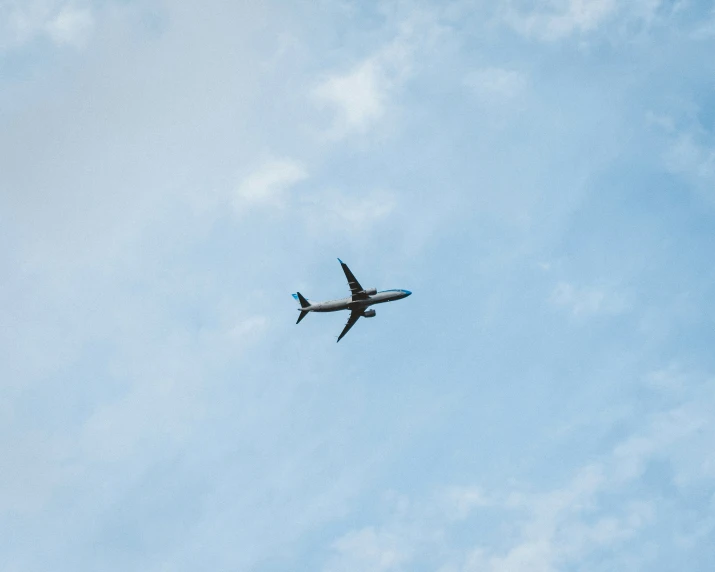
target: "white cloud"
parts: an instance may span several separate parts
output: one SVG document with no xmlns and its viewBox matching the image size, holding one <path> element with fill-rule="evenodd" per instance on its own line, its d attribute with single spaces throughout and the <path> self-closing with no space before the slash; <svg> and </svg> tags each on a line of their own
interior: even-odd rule
<svg viewBox="0 0 715 572">
<path fill-rule="evenodd" d="M 468 73 L 464 81 L 467 86 L 482 100 L 489 103 L 497 103 L 503 100 L 510 100 L 519 96 L 523 91 L 526 85 L 526 79 L 523 73 L 515 70 L 504 69 L 496 67 L 489 67 L 476 70 Z"/>
<path fill-rule="evenodd" d="M 391 215 L 397 206 L 397 200 L 394 194 L 388 191 L 373 191 L 364 193 L 356 192 L 349 194 L 336 191 L 328 191 L 306 197 L 301 211 L 308 227 L 316 232 L 323 232 L 329 230 L 352 233 L 360 233 L 365 232 Z"/>
<path fill-rule="evenodd" d="M 332 124 L 327 134 L 330 138 L 337 139 L 343 138 L 351 134 L 364 134 L 388 116 L 393 105 L 395 93 L 412 74 L 418 49 L 428 49 L 439 33 L 433 17 L 418 14 L 403 22 L 393 40 L 346 71 L 331 74 L 319 81 L 312 91 L 312 95 L 319 107 L 329 107 L 334 113 Z"/>
<path fill-rule="evenodd" d="M 667 168 L 674 173 L 683 175 L 696 182 L 712 184 L 715 180 L 715 150 L 697 141 L 694 133 L 685 133 L 678 134 L 664 154 Z"/>
<path fill-rule="evenodd" d="M 256 335 L 263 331 L 267 326 L 267 319 L 263 316 L 253 316 L 230 327 L 226 332 L 226 336 L 232 345 L 240 341 L 242 342 L 246 339 Z"/>
<path fill-rule="evenodd" d="M 587 317 L 601 314 L 614 315 L 622 313 L 627 310 L 628 304 L 624 296 L 620 293 L 602 288 L 584 286 L 580 287 L 567 282 L 560 282 L 555 288 L 551 295 L 551 303 L 569 309 L 574 316 L 581 317 Z"/>
<path fill-rule="evenodd" d="M 478 413 L 463 418 L 440 405 L 433 415 L 412 416 L 431 384 L 417 379 L 405 400 L 399 385 L 381 383 L 406 371 L 357 360 L 347 370 L 334 351 L 312 360 L 308 330 L 295 330 L 288 285 L 314 243 L 298 228 L 305 223 L 319 232 L 356 233 L 354 244 L 372 258 L 380 250 L 365 242 L 365 232 L 394 219 L 424 229 L 438 210 L 458 214 L 462 196 L 431 201 L 427 190 L 403 196 L 380 190 L 381 178 L 406 176 L 404 186 L 414 188 L 415 178 L 444 181 L 444 188 L 472 189 L 474 169 L 498 156 L 475 162 L 484 141 L 452 137 L 449 121 L 433 141 L 412 141 L 424 152 L 406 158 L 404 140 L 369 157 L 332 148 L 270 161 L 236 181 L 230 159 L 267 148 L 292 153 L 307 118 L 284 122 L 286 83 L 264 71 L 244 71 L 243 62 L 261 62 L 265 56 L 253 46 L 268 46 L 299 9 L 283 6 L 288 16 L 254 13 L 268 2 L 234 13 L 228 4 L 164 3 L 167 29 L 149 39 L 137 34 L 138 17 L 95 38 L 97 51 L 74 72 L 55 74 L 62 82 L 42 81 L 42 92 L 27 90 L 34 122 L 10 117 L 21 137 L 7 136 L 7 148 L 23 149 L 24 163 L 9 159 L 3 186 L 23 197 L 37 190 L 36 207 L 19 217 L 11 204 L 4 221 L 23 229 L 23 235 L 47 236 L 43 262 L 24 274 L 5 291 L 3 354 L 40 371 L 33 388 L 5 391 L 16 419 L 3 439 L 0 490 L 6 511 L 41 511 L 21 524 L 24 536 L 56 543 L 40 550 L 68 568 L 85 569 L 102 560 L 122 569 L 255 569 L 307 554 L 314 565 L 315 545 L 331 534 L 332 569 L 408 569 L 424 551 L 445 559 L 454 547 L 456 566 L 491 562 L 518 567 L 526 555 L 544 567 L 575 554 L 573 547 L 615 545 L 650 519 L 648 505 L 623 503 L 624 511 L 604 509 L 588 520 L 611 476 L 607 466 L 573 483 L 566 465 L 575 446 L 549 450 L 536 468 L 548 473 L 539 484 L 456 486 L 429 498 L 430 507 L 406 513 L 394 526 L 367 526 L 371 491 L 384 485 L 404 487 L 403 468 L 425 460 L 412 455 L 449 443 L 450 461 L 432 471 L 407 471 L 408 487 L 431 486 L 435 479 L 464 483 L 459 459 L 491 452 L 452 442 L 457 430 L 467 441 Z M 372 55 L 335 68 L 350 80 L 321 102 L 335 111 L 337 131 L 365 134 L 397 110 L 401 86 L 421 59 L 414 57 Z M 222 189 L 215 202 L 228 209 L 289 209 L 286 224 L 261 233 L 262 218 L 230 224 L 219 215 L 196 220 L 194 210 L 179 203 L 186 187 Z M 296 60 L 322 66 L 327 42 L 333 59 L 342 40 L 319 40 L 320 52 L 306 35 L 332 37 L 324 22 L 306 18 L 296 33 Z M 82 17 L 61 19 L 57 9 L 32 32 L 69 45 L 82 35 Z M 511 71 L 494 69 L 478 78 L 485 97 L 517 97 L 524 86 Z M 251 312 L 275 311 L 275 318 L 251 314 L 213 326 L 220 296 L 250 304 Z M 657 436 L 638 433 L 623 453 L 644 460 L 622 474 L 639 475 L 648 459 L 662 451 L 651 443 Z M 61 237 L 86 227 L 76 244 L 105 242 L 113 248 L 97 249 L 77 271 L 78 247 L 55 248 Z M 442 105 L 425 81 L 409 97 L 424 112 L 409 119 L 422 122 Z M 354 181 L 321 194 L 300 183 L 327 161 L 338 174 L 317 188 Z M 484 480 L 527 464 L 474 459 L 472 466 Z M 482 345 L 480 377 L 514 348 Z M 4 258 L 27 266 L 26 246 L 10 230 Z M 477 391 L 483 403 L 520 391 L 519 380 L 506 375 L 492 396 Z M 464 70 L 470 53 L 445 62 L 446 95 L 461 80 L 449 70 Z M 455 384 L 474 379 L 468 360 L 446 358 Z M 481 523 L 492 514 L 508 516 L 501 545 L 481 537 L 499 525 Z M 19 549 L 30 563 L 16 569 L 44 569 L 31 542 Z M 390 174 L 353 174 L 351 169 L 390 162 Z M 493 441 L 498 447 L 502 420 L 518 431 L 507 411 L 494 417 Z M 446 308 L 432 317 L 467 321 L 458 308 Z M 293 85 L 307 85 L 315 80 L 298 64 Z M 226 362 L 242 347 L 252 350 L 247 364 Z M 358 520 L 355 531 L 332 543 L 336 529 Z M 490 224 L 465 238 L 487 245 Z M 489 48 L 481 30 L 470 29 L 461 35 Z M 550 520 L 550 536 L 543 538 L 530 525 Z M 63 223 L 49 233 L 42 210 Z M 452 529 L 468 547 L 449 546 Z M 273 264 L 260 264 L 279 249 L 284 257 Z M 268 292 L 254 297 L 255 284 L 273 285 Z M 95 217 L 92 195 L 107 208 Z M 427 343 L 436 356 L 450 345 Z M 410 168 L 429 157 L 430 170 Z M 529 367 L 543 372 L 552 362 L 538 362 Z M 62 295 L 48 295 L 57 281 L 62 284 Z M 356 89 L 356 101 L 342 98 L 350 87 Z M 569 512 L 569 503 L 582 504 L 583 513 Z M 358 36 L 357 21 L 341 21 Z M 294 249 L 279 248 L 294 233 Z M 66 259 L 71 271 L 52 273 Z M 133 192 L 109 196 L 116 185 Z M 555 378 L 545 392 L 566 386 Z M 164 523 L 184 522 L 177 534 Z M 17 550 L 11 534 L 3 548 Z M 373 33 L 356 38 L 368 46 Z M 555 468 L 548 461 L 562 451 Z M 439 391 L 451 398 L 454 387 Z"/>
<path fill-rule="evenodd" d="M 77 47 L 84 46 L 89 37 L 94 26 L 94 18 L 91 10 L 74 2 L 63 2 L 56 0 L 28 0 L 24 2 L 8 2 L 0 3 L 0 49 L 7 49 L 20 47 L 42 36 L 47 36 L 56 44 Z"/>
<path fill-rule="evenodd" d="M 244 178 L 236 190 L 233 200 L 233 206 L 238 213 L 254 206 L 260 206 L 278 208 L 284 208 L 289 198 L 286 193 L 290 187 L 307 178 L 307 172 L 303 164 L 291 159 L 280 159 L 268 161 L 255 171 Z"/>
<path fill-rule="evenodd" d="M 507 0 L 502 7 L 502 19 L 517 32 L 527 37 L 547 42 L 559 41 L 575 35 L 585 36 L 606 28 L 606 24 L 614 24 L 612 31 L 630 36 L 639 31 L 649 29 L 655 22 L 662 21 L 681 10 L 683 6 L 681 2 L 676 2 L 664 8 L 662 0 L 552 0 L 534 1 Z"/>
<path fill-rule="evenodd" d="M 629 501 L 613 509 L 599 505 L 601 495 L 611 494 L 621 483 L 615 480 L 609 461 L 585 466 L 562 488 L 544 492 L 515 491 L 493 491 L 488 502 L 478 488 L 448 488 L 433 499 L 411 505 L 411 510 L 399 510 L 381 527 L 366 527 L 346 534 L 333 544 L 333 553 L 325 570 L 402 570 L 411 563 L 440 556 L 438 569 L 445 572 L 551 572 L 561 569 L 563 565 L 580 561 L 596 550 L 614 547 L 636 534 L 654 519 L 652 505 L 646 501 Z M 467 517 L 499 522 L 505 515 L 510 523 L 510 534 L 502 533 L 495 543 L 477 537 L 465 547 L 449 540 L 471 530 Z M 464 506 L 444 504 L 443 499 L 456 494 L 470 505 L 465 513 Z"/>
<path fill-rule="evenodd" d="M 302 162 L 291 159 L 282 159 L 267 161 L 242 180 L 230 198 L 234 212 L 241 215 L 253 209 L 261 209 L 271 211 L 282 211 L 290 209 L 291 216 L 300 221 L 312 235 L 322 235 L 326 233 L 355 234 L 365 233 L 391 215 L 397 206 L 397 198 L 393 192 L 381 190 L 362 191 L 358 190 L 345 191 L 332 189 L 328 190 L 296 193 L 290 192 L 293 186 L 308 178 L 307 169 Z M 212 208 L 221 208 L 220 201 L 208 205 Z"/>
<path fill-rule="evenodd" d="M 91 13 L 88 9 L 79 8 L 68 5 L 63 7 L 57 15 L 45 25 L 48 35 L 58 44 L 66 44 L 78 47 L 82 46 L 86 43 L 94 25 L 94 20 Z"/>
<path fill-rule="evenodd" d="M 634 502 L 614 510 L 605 510 L 599 506 L 599 496 L 612 490 L 613 484 L 606 465 L 595 464 L 582 468 L 567 485 L 560 489 L 545 493 L 524 494 L 516 507 L 524 514 L 517 536 L 512 539 L 512 546 L 501 554 L 492 552 L 490 556 L 486 547 L 482 548 L 483 561 L 486 565 L 483 569 L 493 572 L 524 572 L 535 570 L 547 572 L 561 569 L 566 564 L 581 561 L 596 549 L 611 548 L 634 534 L 652 518 L 652 509 L 648 503 Z"/>
<path fill-rule="evenodd" d="M 626 494 L 627 501 L 620 506 L 604 504 L 601 499 L 616 498 L 642 477 L 646 463 L 653 458 L 670 458 L 676 469 L 676 480 L 685 483 L 686 478 L 710 478 L 707 466 L 695 475 L 690 475 L 689 463 L 677 463 L 682 451 L 704 451 L 696 438 L 699 434 L 712 435 L 713 423 L 701 414 L 712 402 L 713 394 L 706 394 L 704 405 L 700 396 L 684 406 L 654 416 L 644 429 L 635 433 L 617 445 L 602 459 L 581 469 L 565 487 L 542 493 L 519 493 L 505 496 L 503 507 L 522 513 L 519 531 L 506 551 L 499 553 L 484 545 L 465 557 L 463 570 L 485 570 L 492 572 L 556 571 L 572 563 L 581 562 L 593 551 L 604 548 L 612 549 L 655 522 L 656 516 L 655 499 Z"/>
<path fill-rule="evenodd" d="M 675 119 L 669 115 L 658 113 L 650 110 L 646 112 L 645 118 L 648 125 L 656 127 L 666 132 L 671 133 L 675 131 Z"/>
<path fill-rule="evenodd" d="M 457 520 L 462 520 L 468 517 L 476 508 L 490 505 L 490 501 L 485 495 L 483 491 L 480 487 L 470 486 L 464 487 L 450 487 L 445 490 L 443 494 L 445 509 L 448 513 L 453 513 L 453 518 Z"/>
<path fill-rule="evenodd" d="M 715 457 L 711 451 L 705 450 L 697 452 L 698 462 L 693 466 L 680 462 L 688 455 L 687 451 L 699 446 L 698 437 L 704 437 L 706 441 L 715 437 L 715 426 L 705 410 L 713 404 L 713 394 L 712 388 L 696 400 L 692 400 L 679 407 L 653 417 L 649 426 L 643 431 L 628 438 L 614 448 L 611 463 L 614 478 L 623 482 L 632 480 L 641 476 L 648 460 L 657 454 L 670 456 L 676 468 L 680 473 L 678 477 L 681 481 L 713 476 L 713 467 L 708 465 Z M 705 398 L 702 403 L 698 400 Z"/>
<path fill-rule="evenodd" d="M 615 12 L 617 5 L 616 0 L 549 0 L 530 3 L 529 8 L 524 8 L 522 2 L 517 5 L 512 1 L 506 3 L 504 13 L 504 20 L 518 32 L 526 36 L 548 41 L 556 41 L 567 37 L 575 33 L 590 32 L 598 27 Z"/>
<path fill-rule="evenodd" d="M 672 363 L 665 368 L 653 371 L 646 375 L 644 381 L 646 386 L 659 391 L 672 392 L 677 392 L 685 388 L 687 379 L 685 374 L 676 363 Z"/>
<path fill-rule="evenodd" d="M 670 113 L 658 113 L 651 111 L 646 113 L 646 121 L 661 138 L 661 157 L 665 169 L 688 183 L 693 191 L 710 201 L 715 201 L 715 134 L 709 126 L 703 125 L 700 119 L 701 109 L 694 101 L 686 99 L 672 106 Z"/>
<path fill-rule="evenodd" d="M 715 8 L 713 8 L 708 19 L 701 23 L 696 28 L 692 34 L 692 37 L 697 40 L 708 40 L 715 36 Z"/>
<path fill-rule="evenodd" d="M 401 545 L 405 540 L 386 531 L 376 531 L 372 526 L 356 531 L 350 532 L 336 541 L 333 546 L 335 553 L 330 563 L 325 568 L 326 572 L 382 572 L 399 569 L 400 565 L 409 559 L 409 555 Z"/>
<path fill-rule="evenodd" d="M 361 133 L 366 131 L 369 126 L 384 114 L 389 83 L 378 63 L 374 60 L 369 60 L 360 64 L 357 68 L 342 76 L 334 76 L 327 79 L 315 88 L 314 93 L 315 98 L 335 108 L 339 116 L 336 120 L 335 131 L 336 135 L 342 135 L 348 132 L 353 131 Z"/>
<path fill-rule="evenodd" d="M 715 474 L 715 459 L 710 446 L 715 433 L 715 425 L 709 412 L 715 400 L 715 383 L 703 382 L 693 389 L 684 405 L 649 416 L 642 425 L 602 455 L 577 470 L 562 486 L 541 491 L 511 483 L 484 492 L 481 487 L 448 487 L 422 501 L 403 501 L 381 526 L 369 526 L 347 534 L 332 546 L 341 558 L 333 556 L 328 570 L 363 570 L 383 563 L 382 570 L 407 569 L 412 562 L 436 561 L 434 568 L 444 572 L 556 572 L 582 563 L 603 551 L 618 555 L 630 540 L 644 537 L 651 526 L 668 524 L 662 497 L 640 484 L 649 461 L 665 459 L 673 468 L 673 485 L 684 488 L 693 483 L 710 485 Z M 466 545 L 450 540 L 475 531 L 474 522 L 489 523 L 488 527 L 499 531 L 498 536 L 479 535 Z M 715 519 L 706 515 L 697 523 L 694 542 L 712 529 Z"/>
<path fill-rule="evenodd" d="M 291 209 L 293 215 L 303 221 L 309 231 L 320 234 L 325 232 L 356 233 L 364 232 L 391 215 L 397 206 L 396 196 L 392 192 L 375 190 L 366 192 L 358 191 L 348 192 L 333 190 L 296 194 L 289 192 L 293 186 L 308 178 L 307 169 L 301 162 L 291 159 L 281 159 L 266 162 L 243 179 L 232 196 L 232 204 L 236 213 L 241 214 L 253 208 L 280 210 Z"/>
</svg>

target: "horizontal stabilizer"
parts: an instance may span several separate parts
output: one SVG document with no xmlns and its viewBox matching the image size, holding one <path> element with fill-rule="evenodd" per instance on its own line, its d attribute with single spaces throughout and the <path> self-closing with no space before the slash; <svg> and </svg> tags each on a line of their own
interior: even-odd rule
<svg viewBox="0 0 715 572">
<path fill-rule="evenodd" d="M 310 312 L 305 311 L 301 311 L 298 319 L 296 323 L 296 324 L 300 323 L 300 321 L 304 319 L 304 317 Z"/>
</svg>

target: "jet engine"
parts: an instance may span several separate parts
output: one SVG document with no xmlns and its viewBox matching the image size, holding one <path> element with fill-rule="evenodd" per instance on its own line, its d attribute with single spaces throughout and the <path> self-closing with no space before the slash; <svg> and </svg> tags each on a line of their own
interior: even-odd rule
<svg viewBox="0 0 715 572">
<path fill-rule="evenodd" d="M 367 288 L 369 289 L 365 289 L 364 292 L 367 295 L 373 295 L 377 294 L 377 289 L 375 288 Z"/>
<path fill-rule="evenodd" d="M 371 310 L 365 310 L 362 315 L 363 317 L 368 318 L 375 317 L 376 313 L 377 312 L 373 309 L 369 309 Z"/>
</svg>

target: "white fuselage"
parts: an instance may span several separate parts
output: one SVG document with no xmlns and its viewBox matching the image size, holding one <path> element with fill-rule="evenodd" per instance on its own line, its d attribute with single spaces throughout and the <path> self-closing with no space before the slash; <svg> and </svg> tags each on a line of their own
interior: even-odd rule
<svg viewBox="0 0 715 572">
<path fill-rule="evenodd" d="M 300 309 L 304 311 L 329 312 L 344 310 L 364 309 L 372 305 L 399 300 L 412 294 L 407 290 L 392 289 L 378 292 L 370 296 L 366 299 L 354 300 L 350 297 L 322 302 L 314 302 L 310 301 L 310 306 Z"/>
</svg>

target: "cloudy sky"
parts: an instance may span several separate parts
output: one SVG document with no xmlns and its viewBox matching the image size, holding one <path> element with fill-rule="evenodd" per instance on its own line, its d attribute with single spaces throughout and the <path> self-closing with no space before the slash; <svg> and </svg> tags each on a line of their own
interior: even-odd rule
<svg viewBox="0 0 715 572">
<path fill-rule="evenodd" d="M 715 569 L 715 8 L 713 0 L 414 0 L 376 1 L 0 0 L 0 568 L 4 571 L 234 571 L 397 572 L 711 571 Z M 346 260 L 363 285 L 413 290 L 411 298 L 384 306 L 336 345 L 346 314 L 311 315 L 296 327 L 295 290 L 317 300 L 342 296 L 347 290 L 336 257 Z"/>
</svg>

